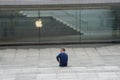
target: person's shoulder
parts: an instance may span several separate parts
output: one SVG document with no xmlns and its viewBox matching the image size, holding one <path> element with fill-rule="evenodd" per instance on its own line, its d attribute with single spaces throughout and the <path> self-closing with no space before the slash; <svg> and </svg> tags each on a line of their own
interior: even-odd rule
<svg viewBox="0 0 120 80">
<path fill-rule="evenodd" d="M 59 53 L 59 55 L 63 55 L 68 53 Z"/>
<path fill-rule="evenodd" d="M 61 53 L 57 54 L 59 55 L 63 54 Z"/>
<path fill-rule="evenodd" d="M 67 55 L 69 54 L 65 53 L 63 54 Z"/>
<path fill-rule="evenodd" d="M 66 55 L 68 54 L 66 53 L 62 53 Z"/>
<path fill-rule="evenodd" d="M 59 55 L 63 55 L 65 53 L 59 53 Z"/>
</svg>

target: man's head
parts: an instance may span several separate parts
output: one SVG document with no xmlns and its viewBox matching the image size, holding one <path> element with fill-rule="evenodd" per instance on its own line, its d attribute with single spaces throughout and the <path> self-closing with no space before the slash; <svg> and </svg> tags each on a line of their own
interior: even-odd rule
<svg viewBox="0 0 120 80">
<path fill-rule="evenodd" d="M 60 51 L 61 52 L 65 52 L 65 48 L 61 48 Z"/>
</svg>

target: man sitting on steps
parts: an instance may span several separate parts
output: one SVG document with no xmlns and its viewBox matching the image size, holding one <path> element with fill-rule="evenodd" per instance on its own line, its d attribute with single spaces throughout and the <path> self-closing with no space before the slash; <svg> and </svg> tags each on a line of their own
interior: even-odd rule
<svg viewBox="0 0 120 80">
<path fill-rule="evenodd" d="M 57 56 L 56 58 L 59 63 L 59 66 L 63 67 L 67 66 L 68 62 L 68 56 L 66 52 L 65 54 L 65 50 L 66 49 L 62 48 L 61 47 L 60 52 Z"/>
</svg>

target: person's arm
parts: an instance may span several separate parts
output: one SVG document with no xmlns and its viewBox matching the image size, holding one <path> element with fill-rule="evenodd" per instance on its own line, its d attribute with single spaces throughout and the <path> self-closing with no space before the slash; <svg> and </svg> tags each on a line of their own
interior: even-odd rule
<svg viewBox="0 0 120 80">
<path fill-rule="evenodd" d="M 56 58 L 59 63 L 60 63 L 59 54 Z"/>
</svg>

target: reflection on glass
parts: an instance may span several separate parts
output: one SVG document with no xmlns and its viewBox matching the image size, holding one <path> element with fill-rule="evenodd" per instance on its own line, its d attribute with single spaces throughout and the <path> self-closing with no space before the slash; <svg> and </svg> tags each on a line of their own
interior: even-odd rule
<svg viewBox="0 0 120 80">
<path fill-rule="evenodd" d="M 120 40 L 120 8 L 115 8 L 111 9 L 95 9 L 69 10 L 42 10 L 41 13 L 41 18 L 44 23 L 43 27 L 41 29 L 41 33 L 40 37 L 41 37 L 40 42 L 82 42 L 86 41 L 90 42 L 93 41 L 116 40 Z M 5 42 L 22 42 L 38 42 L 38 38 L 39 38 L 37 29 L 34 22 L 38 19 L 38 11 L 36 10 L 24 10 L 24 9 L 20 11 L 9 11 L 11 10 L 3 11 L 1 9 L 0 14 L 0 43 Z"/>
</svg>

